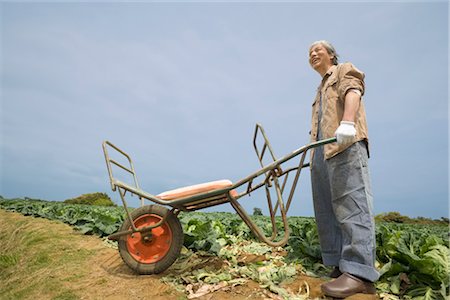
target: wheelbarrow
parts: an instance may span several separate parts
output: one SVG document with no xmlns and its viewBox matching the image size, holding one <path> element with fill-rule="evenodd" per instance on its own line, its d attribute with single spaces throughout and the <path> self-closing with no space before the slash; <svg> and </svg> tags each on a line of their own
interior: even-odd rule
<svg viewBox="0 0 450 300">
<path fill-rule="evenodd" d="M 155 195 L 146 192 L 140 188 L 133 163 L 129 155 L 109 141 L 103 141 L 103 149 L 112 190 L 119 193 L 126 213 L 126 217 L 119 231 L 107 237 L 118 242 L 118 249 L 123 260 L 131 269 L 140 274 L 154 274 L 161 273 L 172 265 L 179 256 L 183 243 L 183 230 L 177 215 L 182 211 L 186 212 L 193 211 L 226 203 L 230 203 L 237 213 L 259 240 L 273 247 L 283 246 L 287 243 L 289 236 L 289 229 L 287 216 L 299 177 L 303 168 L 309 167 L 309 163 L 305 163 L 305 158 L 308 150 L 336 141 L 335 137 L 311 143 L 295 150 L 281 158 L 276 158 L 263 128 L 260 124 L 256 124 L 253 140 L 253 144 L 256 154 L 261 166 L 259 170 L 234 183 L 229 180 L 219 180 L 175 189 Z M 272 236 L 266 236 L 258 225 L 251 219 L 246 211 L 239 202 L 241 198 L 263 187 L 265 188 L 267 202 L 272 228 Z M 138 197 L 141 203 L 140 207 L 130 211 L 126 199 L 127 192 Z M 125 182 L 114 176 L 116 168 L 129 175 L 131 183 Z M 282 165 L 296 157 L 300 157 L 298 164 L 283 170 Z M 283 232 L 279 233 L 275 215 L 281 215 Z M 115 151 L 115 155 L 123 159 L 124 163 L 115 159 L 110 156 L 109 150 Z M 288 178 L 291 173 L 294 177 L 290 189 L 286 189 Z M 276 201 L 272 201 L 271 191 L 275 190 Z M 148 200 L 156 204 L 145 205 L 145 200 Z M 286 194 L 288 194 L 286 202 L 284 200 Z"/>
</svg>

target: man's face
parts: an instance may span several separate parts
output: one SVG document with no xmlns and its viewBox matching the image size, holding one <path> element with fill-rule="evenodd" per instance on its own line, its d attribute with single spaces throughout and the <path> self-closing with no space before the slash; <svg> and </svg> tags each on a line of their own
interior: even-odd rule
<svg viewBox="0 0 450 300">
<path fill-rule="evenodd" d="M 325 72 L 332 66 L 332 62 L 333 56 L 330 55 L 322 44 L 317 44 L 310 49 L 309 56 L 309 62 L 313 69 L 314 69 L 321 74 Z"/>
</svg>

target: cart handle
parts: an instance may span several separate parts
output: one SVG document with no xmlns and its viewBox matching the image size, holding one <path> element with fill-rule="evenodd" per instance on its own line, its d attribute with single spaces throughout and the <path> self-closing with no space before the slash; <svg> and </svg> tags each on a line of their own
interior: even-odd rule
<svg viewBox="0 0 450 300">
<path fill-rule="evenodd" d="M 236 188 L 248 182 L 251 183 L 253 179 L 267 172 L 270 174 L 266 176 L 273 178 L 277 196 L 277 200 L 274 208 L 268 192 L 268 177 L 262 184 L 258 185 L 258 188 L 266 184 L 266 190 L 268 203 L 272 225 L 272 236 L 267 238 L 260 227 L 253 221 L 237 200 L 242 196 L 249 193 L 249 190 L 245 193 L 236 198 L 228 196 L 230 203 L 241 218 L 258 238 L 270 246 L 276 247 L 285 245 L 288 241 L 290 233 L 287 219 L 287 215 L 300 174 L 302 168 L 310 165 L 308 164 L 303 164 L 308 150 L 330 143 L 336 142 L 336 137 L 330 138 L 314 142 L 300 148 L 285 156 L 280 159 L 276 160 L 272 163 L 264 167 L 260 170 L 235 183 L 232 188 Z M 302 154 L 298 167 L 290 170 L 291 171 L 297 169 L 294 181 L 288 199 L 286 207 L 282 196 L 285 182 L 281 190 L 278 178 L 289 172 L 277 172 L 274 170 L 279 170 L 281 164 L 299 155 Z M 274 241 L 278 233 L 275 217 L 279 207 L 283 223 L 284 229 L 284 233 L 282 239 L 278 241 Z M 268 148 L 273 156 L 273 153 L 267 138 L 262 130 Z M 261 157 L 255 147 L 259 159 L 262 164 Z M 258 123 L 256 130 L 263 129 Z"/>
</svg>

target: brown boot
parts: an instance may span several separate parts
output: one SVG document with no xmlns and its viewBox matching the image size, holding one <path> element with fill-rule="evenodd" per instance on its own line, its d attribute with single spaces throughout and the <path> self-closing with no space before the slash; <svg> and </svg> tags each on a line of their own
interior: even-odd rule
<svg viewBox="0 0 450 300">
<path fill-rule="evenodd" d="M 345 298 L 353 295 L 358 293 L 371 294 L 376 294 L 376 290 L 372 282 L 364 281 L 348 273 L 344 273 L 336 279 L 332 281 L 322 284 L 321 288 L 324 295 L 336 298 Z"/>
</svg>

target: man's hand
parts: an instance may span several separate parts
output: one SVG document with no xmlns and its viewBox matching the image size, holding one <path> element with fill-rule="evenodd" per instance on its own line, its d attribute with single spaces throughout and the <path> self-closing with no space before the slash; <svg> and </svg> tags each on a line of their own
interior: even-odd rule
<svg viewBox="0 0 450 300">
<path fill-rule="evenodd" d="M 337 139 L 337 143 L 340 145 L 344 145 L 348 144 L 352 142 L 356 135 L 355 123 L 354 122 L 346 121 L 341 121 L 340 124 L 335 133 L 335 135 Z"/>
</svg>

